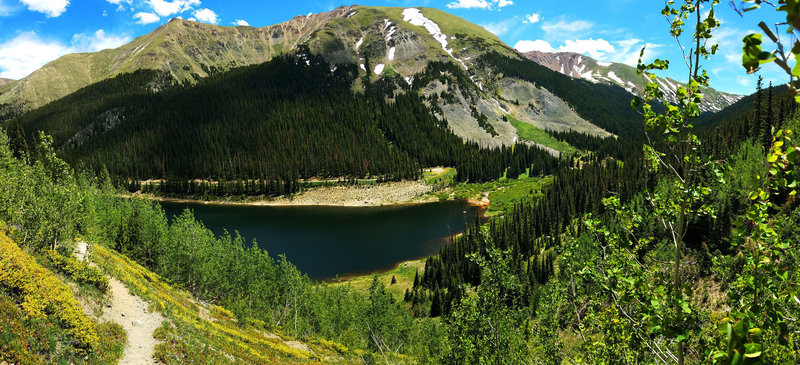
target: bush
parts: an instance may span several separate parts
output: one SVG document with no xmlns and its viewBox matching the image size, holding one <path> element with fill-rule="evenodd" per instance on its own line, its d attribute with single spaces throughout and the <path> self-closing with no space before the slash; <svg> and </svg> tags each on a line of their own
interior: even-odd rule
<svg viewBox="0 0 800 365">
<path fill-rule="evenodd" d="M 65 256 L 54 250 L 45 250 L 42 255 L 57 268 L 78 282 L 94 286 L 102 292 L 106 292 L 109 285 L 109 278 L 98 268 L 94 267 L 90 267 L 87 263 L 80 261 L 73 257 L 69 256 Z"/>
<path fill-rule="evenodd" d="M 22 308 L 27 318 L 42 319 L 48 318 L 48 313 L 52 313 L 68 327 L 70 335 L 78 341 L 81 346 L 91 351 L 95 349 L 100 342 L 95 325 L 83 312 L 81 307 L 73 295 L 69 287 L 62 283 L 47 270 L 36 263 L 34 259 L 20 248 L 4 234 L 0 232 L 0 286 L 19 292 L 22 299 Z"/>
</svg>

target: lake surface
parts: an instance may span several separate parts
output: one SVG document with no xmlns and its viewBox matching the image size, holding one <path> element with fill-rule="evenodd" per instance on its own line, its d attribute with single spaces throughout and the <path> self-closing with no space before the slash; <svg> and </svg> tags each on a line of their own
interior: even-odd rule
<svg viewBox="0 0 800 365">
<path fill-rule="evenodd" d="M 396 206 L 370 207 L 293 206 L 253 206 L 163 202 L 162 204 L 170 220 L 187 208 L 192 209 L 197 219 L 218 235 L 225 229 L 232 233 L 237 230 L 250 244 L 255 239 L 259 246 L 275 258 L 280 254 L 285 254 L 289 260 L 312 279 L 319 280 L 389 270 L 400 262 L 436 254 L 443 245 L 447 244 L 450 236 L 463 231 L 474 222 L 480 208 L 469 205 L 466 201 L 445 201 L 432 203 Z"/>
</svg>

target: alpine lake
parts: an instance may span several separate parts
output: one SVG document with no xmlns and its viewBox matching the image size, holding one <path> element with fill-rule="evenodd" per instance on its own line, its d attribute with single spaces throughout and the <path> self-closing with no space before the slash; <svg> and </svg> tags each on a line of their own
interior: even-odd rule
<svg viewBox="0 0 800 365">
<path fill-rule="evenodd" d="M 300 270 L 314 280 L 327 281 L 350 276 L 390 270 L 401 262 L 433 255 L 455 235 L 464 231 L 483 216 L 481 209 L 462 200 L 428 203 L 370 207 L 229 205 L 207 203 L 161 202 L 168 217 L 172 219 L 188 208 L 194 212 L 195 217 L 218 236 L 226 230 L 232 234 L 236 231 L 251 245 L 254 241 L 274 258 L 282 254 Z"/>
</svg>

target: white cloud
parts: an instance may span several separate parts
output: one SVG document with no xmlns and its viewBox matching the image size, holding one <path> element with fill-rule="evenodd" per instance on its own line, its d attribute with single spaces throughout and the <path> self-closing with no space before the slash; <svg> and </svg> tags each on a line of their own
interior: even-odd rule
<svg viewBox="0 0 800 365">
<path fill-rule="evenodd" d="M 602 60 L 606 58 L 607 53 L 613 53 L 615 50 L 614 46 L 604 39 L 580 39 L 578 40 L 566 40 L 564 45 L 558 48 L 558 52 L 571 52 L 583 54 L 593 58 Z"/>
<path fill-rule="evenodd" d="M 632 66 L 636 66 L 641 52 L 642 47 L 647 47 L 644 56 L 644 60 L 652 59 L 655 54 L 654 48 L 655 50 L 659 45 L 645 43 L 640 39 L 632 38 L 613 42 L 616 46 L 615 54 L 611 57 L 614 62 L 621 62 Z"/>
<path fill-rule="evenodd" d="M 249 23 L 247 21 L 239 19 L 239 20 L 234 21 L 233 24 L 237 26 L 249 26 Z"/>
<path fill-rule="evenodd" d="M 488 31 L 498 36 L 500 36 L 508 32 L 515 23 L 517 23 L 517 17 L 513 17 L 513 18 L 498 22 L 494 23 L 482 24 L 481 26 Z"/>
<path fill-rule="evenodd" d="M 748 75 L 746 76 L 742 76 L 737 79 L 736 82 L 743 87 L 751 87 L 755 88 L 755 78 L 753 77 L 748 77 L 752 75 Z"/>
<path fill-rule="evenodd" d="M 84 52 L 96 52 L 105 49 L 111 49 L 119 47 L 131 41 L 130 37 L 126 35 L 120 35 L 116 36 L 112 35 L 106 35 L 105 30 L 99 29 L 93 35 L 79 34 L 75 34 L 72 39 L 72 48 L 77 51 Z"/>
<path fill-rule="evenodd" d="M 14 38 L 0 45 L 0 78 L 20 79 L 27 76 L 49 62 L 69 53 L 84 52 L 94 52 L 105 49 L 118 47 L 130 41 L 130 37 L 126 35 L 108 35 L 101 29 L 88 35 L 84 34 L 74 34 L 70 46 L 54 41 L 42 39 L 34 32 L 26 32 L 20 33 Z"/>
<path fill-rule="evenodd" d="M 5 3 L 5 1 L 1 0 L 0 1 L 0 16 L 8 16 L 10 15 L 16 10 L 14 6 Z"/>
<path fill-rule="evenodd" d="M 491 4 L 485 0 L 458 0 L 447 4 L 448 9 L 449 8 L 455 9 L 460 8 L 470 9 L 473 8 L 478 8 L 489 9 L 491 6 Z"/>
<path fill-rule="evenodd" d="M 540 14 L 536 13 L 532 13 L 527 15 L 526 15 L 524 21 L 523 19 L 523 23 L 529 24 L 533 24 L 539 22 L 540 18 Z"/>
<path fill-rule="evenodd" d="M 514 49 L 520 52 L 540 51 L 541 52 L 554 52 L 554 48 L 546 41 L 542 40 L 533 40 L 535 41 L 527 40 L 521 40 L 515 44 Z"/>
<path fill-rule="evenodd" d="M 71 48 L 54 41 L 46 41 L 41 39 L 33 32 L 24 32 L 7 42 L 0 44 L 0 77 L 14 79 L 21 79 L 42 66 L 48 62 L 70 52 Z"/>
<path fill-rule="evenodd" d="M 491 10 L 495 5 L 500 8 L 513 5 L 515 3 L 511 0 L 457 0 L 447 4 L 447 7 L 453 9 L 471 9 L 475 8 L 486 9 Z"/>
<path fill-rule="evenodd" d="M 203 8 L 198 10 L 193 13 L 194 17 L 201 22 L 209 23 L 212 24 L 216 24 L 218 21 L 218 15 L 213 11 L 207 8 Z"/>
<path fill-rule="evenodd" d="M 169 16 L 173 14 L 180 13 L 190 10 L 192 7 L 200 5 L 200 0 L 177 0 L 171 1 L 161 0 L 146 0 L 151 6 L 154 12 L 160 16 L 164 17 Z"/>
<path fill-rule="evenodd" d="M 57 17 L 66 11 L 66 9 L 69 4 L 69 0 L 20 0 L 20 2 L 26 5 L 29 10 L 43 13 L 50 17 Z"/>
<path fill-rule="evenodd" d="M 157 14 L 145 12 L 139 12 L 133 15 L 134 19 L 138 19 L 136 23 L 144 25 L 152 23 L 157 22 L 161 19 L 160 18 Z"/>
<path fill-rule="evenodd" d="M 542 27 L 543 30 L 548 33 L 555 33 L 562 38 L 566 35 L 587 30 L 593 26 L 593 23 L 586 21 L 581 20 L 571 21 L 566 21 L 562 20 L 557 22 L 553 23 L 552 22 L 543 24 Z"/>
<path fill-rule="evenodd" d="M 119 5 L 123 3 L 130 4 L 128 5 L 132 4 L 132 0 L 106 0 L 107 2 L 115 5 Z"/>
</svg>

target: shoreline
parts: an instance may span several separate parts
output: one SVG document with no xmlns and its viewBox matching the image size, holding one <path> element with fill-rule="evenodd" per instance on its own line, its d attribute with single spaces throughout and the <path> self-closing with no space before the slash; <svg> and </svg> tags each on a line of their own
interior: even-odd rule
<svg viewBox="0 0 800 365">
<path fill-rule="evenodd" d="M 250 200 L 239 201 L 224 197 L 217 199 L 208 200 L 190 197 L 171 197 L 139 192 L 133 193 L 119 194 L 123 197 L 138 197 L 161 202 L 212 205 L 233 206 L 299 206 L 364 207 L 399 206 L 423 204 L 444 201 L 435 195 L 433 187 L 421 181 L 403 181 L 401 182 L 387 182 L 375 185 L 361 186 L 327 186 L 310 188 L 292 196 L 283 196 L 275 197 L 257 196 Z M 488 193 L 484 193 L 482 199 L 465 199 L 469 205 L 479 207 L 485 211 L 489 205 Z M 444 200 L 454 200 L 452 197 Z"/>
<path fill-rule="evenodd" d="M 316 203 L 292 202 L 261 200 L 248 202 L 244 202 L 228 200 L 207 200 L 186 198 L 168 197 L 158 196 L 151 194 L 131 193 L 133 194 L 122 194 L 121 197 L 139 197 L 145 199 L 161 202 L 211 205 L 234 206 L 285 206 L 308 207 L 318 206 L 323 207 L 384 207 L 414 205 L 433 203 L 443 201 L 448 201 L 463 200 L 453 198 L 417 201 L 395 202 L 379 204 L 352 204 L 347 202 L 343 203 Z M 471 206 L 483 209 L 482 213 L 485 215 L 485 209 L 489 206 L 490 202 L 486 199 L 471 199 L 463 199 Z"/>
<path fill-rule="evenodd" d="M 323 207 L 371 207 L 417 205 L 437 202 L 442 200 L 409 201 L 403 202 L 373 203 L 340 202 L 342 203 L 330 202 L 313 203 L 305 202 L 293 202 L 290 198 L 280 197 L 281 201 L 271 200 L 235 201 L 226 199 L 212 200 L 207 200 L 187 198 L 169 197 L 158 196 L 151 194 L 134 193 L 132 194 L 124 194 L 123 197 L 138 197 L 159 202 L 180 203 L 210 205 L 237 206 L 283 206 L 312 207 L 316 206 Z M 468 199 L 471 206 L 481 206 L 478 200 Z"/>
<path fill-rule="evenodd" d="M 135 195 L 148 199 L 167 202 L 207 204 L 261 206 L 326 206 L 359 207 L 379 206 L 434 202 L 439 200 L 430 194 L 434 188 L 420 180 L 412 181 L 387 182 L 373 185 L 345 185 L 313 187 L 290 196 L 269 197 L 265 196 L 249 197 L 243 197 L 249 200 L 239 201 L 233 200 L 229 197 L 219 197 L 219 199 L 207 200 L 190 197 L 166 197 L 153 194 L 135 193 Z M 232 198 L 244 198 L 240 196 Z"/>
</svg>

